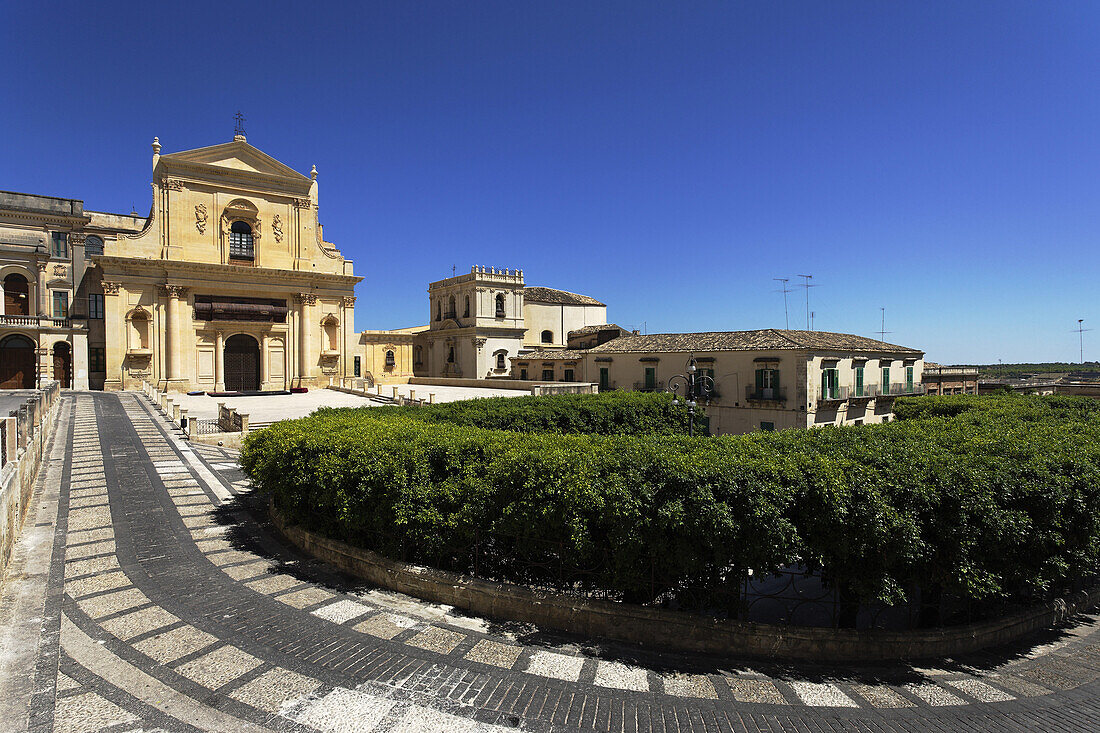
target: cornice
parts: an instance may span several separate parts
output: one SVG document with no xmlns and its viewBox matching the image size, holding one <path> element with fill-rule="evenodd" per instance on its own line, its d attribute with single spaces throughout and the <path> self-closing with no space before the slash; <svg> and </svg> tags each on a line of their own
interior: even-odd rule
<svg viewBox="0 0 1100 733">
<path fill-rule="evenodd" d="M 37 211 L 5 208 L 0 208 L 0 219 L 12 219 L 57 224 L 74 227 L 82 227 L 91 222 L 91 216 L 68 216 L 38 212 Z"/>
<path fill-rule="evenodd" d="M 96 257 L 96 262 L 103 270 L 105 278 L 117 278 L 118 274 L 137 274 L 158 276 L 167 274 L 181 276 L 189 274 L 208 275 L 220 275 L 223 279 L 236 283 L 249 280 L 273 280 L 285 285 L 309 286 L 319 283 L 351 287 L 363 280 L 361 276 L 236 265 L 127 257 L 105 255 Z"/>
</svg>

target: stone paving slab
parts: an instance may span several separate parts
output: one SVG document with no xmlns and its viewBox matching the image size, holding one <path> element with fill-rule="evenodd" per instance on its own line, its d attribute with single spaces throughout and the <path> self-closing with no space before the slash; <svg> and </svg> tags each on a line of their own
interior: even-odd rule
<svg viewBox="0 0 1100 733">
<path fill-rule="evenodd" d="M 821 731 L 1088 730 L 1100 717 L 1097 679 L 1100 674 L 1100 624 L 1090 618 L 1057 639 L 1018 651 L 908 666 L 827 669 L 817 664 L 795 667 L 647 652 L 566 638 L 529 627 L 466 617 L 447 607 L 365 587 L 299 554 L 270 532 L 230 449 L 186 444 L 140 395 L 65 394 L 65 435 L 54 439 L 60 462 L 52 471 L 56 525 L 54 547 L 36 546 L 50 569 L 44 587 L 71 620 L 59 637 L 45 624 L 29 686 L 28 718 L 32 729 L 304 730 L 489 731 L 520 728 L 533 731 Z M 82 662 L 67 661 L 61 647 L 81 657 Z M 36 491 L 37 503 L 49 496 L 45 484 Z"/>
</svg>

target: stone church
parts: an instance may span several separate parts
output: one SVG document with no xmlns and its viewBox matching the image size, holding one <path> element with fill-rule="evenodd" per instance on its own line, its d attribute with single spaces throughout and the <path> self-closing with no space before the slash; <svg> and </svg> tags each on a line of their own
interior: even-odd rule
<svg viewBox="0 0 1100 733">
<path fill-rule="evenodd" d="M 70 388 L 131 389 L 145 380 L 171 391 L 250 391 L 322 386 L 351 374 L 357 338 L 354 328 L 354 287 L 361 279 L 332 243 L 325 242 L 319 221 L 317 172 L 305 176 L 247 143 L 242 133 L 229 143 L 162 155 L 160 142 L 154 138 L 152 162 L 152 206 L 148 218 L 83 211 L 81 201 L 20 194 L 0 194 L 0 264 L 8 313 L 0 317 L 0 382 L 5 387 L 30 386 L 54 377 Z M 37 359 L 26 359 L 18 348 L 36 349 Z"/>
</svg>

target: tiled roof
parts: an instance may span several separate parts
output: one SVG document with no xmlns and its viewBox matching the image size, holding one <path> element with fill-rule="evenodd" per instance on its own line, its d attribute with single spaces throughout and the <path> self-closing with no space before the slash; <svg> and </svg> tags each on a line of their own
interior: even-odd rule
<svg viewBox="0 0 1100 733">
<path fill-rule="evenodd" d="M 588 351 L 582 350 L 546 349 L 526 353 L 522 353 L 512 358 L 513 360 L 524 361 L 574 360 L 582 358 Z"/>
<path fill-rule="evenodd" d="M 524 290 L 524 301 L 557 304 L 595 306 L 605 306 L 605 304 L 591 297 L 552 288 L 536 286 L 527 286 Z"/>
<path fill-rule="evenodd" d="M 586 326 L 579 329 L 568 331 L 568 338 L 573 338 L 588 335 L 607 330 L 618 330 L 625 333 L 630 332 L 616 324 L 602 324 L 600 325 L 594 325 Z"/>
<path fill-rule="evenodd" d="M 684 333 L 640 335 L 626 334 L 588 350 L 593 353 L 615 353 L 764 350 L 818 349 L 857 352 L 884 352 L 920 355 L 922 351 L 855 335 L 828 332 L 773 329 L 747 331 Z"/>
</svg>

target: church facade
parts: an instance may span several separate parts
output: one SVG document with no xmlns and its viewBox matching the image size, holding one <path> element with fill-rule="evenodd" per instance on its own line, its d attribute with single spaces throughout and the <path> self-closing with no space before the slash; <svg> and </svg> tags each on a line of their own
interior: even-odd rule
<svg viewBox="0 0 1100 733">
<path fill-rule="evenodd" d="M 133 389 L 148 380 L 169 391 L 258 391 L 322 386 L 351 375 L 358 337 L 354 329 L 354 286 L 359 282 L 352 265 L 324 236 L 318 217 L 318 174 L 303 175 L 248 144 L 242 133 L 229 143 L 165 155 L 155 138 L 152 159 L 152 205 L 149 217 L 84 212 L 81 201 L 20 194 L 0 194 L 0 259 L 8 313 L 0 319 L 0 341 L 0 382 L 9 387 L 26 386 L 56 378 L 67 388 Z M 32 365 L 25 348 L 36 351 Z"/>
</svg>

